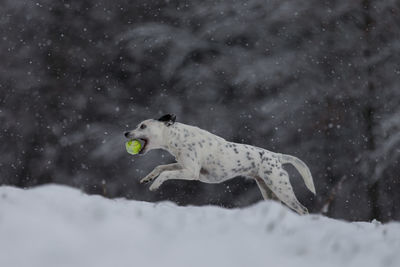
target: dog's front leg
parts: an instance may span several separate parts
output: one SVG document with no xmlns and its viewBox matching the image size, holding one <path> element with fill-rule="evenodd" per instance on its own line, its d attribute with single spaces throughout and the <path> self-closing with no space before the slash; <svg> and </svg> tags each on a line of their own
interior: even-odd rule
<svg viewBox="0 0 400 267">
<path fill-rule="evenodd" d="M 152 184 L 149 189 L 153 191 L 157 190 L 161 185 L 161 184 L 167 180 L 173 179 L 186 180 L 198 180 L 199 178 L 199 172 L 197 172 L 197 176 L 193 170 L 186 169 L 182 169 L 180 170 L 166 171 L 162 172 Z"/>
<path fill-rule="evenodd" d="M 145 183 L 149 182 L 153 180 L 158 176 L 164 171 L 175 170 L 181 169 L 181 165 L 178 163 L 173 163 L 171 164 L 161 165 L 157 166 L 154 170 L 147 175 L 147 176 L 140 180 L 140 183 Z"/>
</svg>

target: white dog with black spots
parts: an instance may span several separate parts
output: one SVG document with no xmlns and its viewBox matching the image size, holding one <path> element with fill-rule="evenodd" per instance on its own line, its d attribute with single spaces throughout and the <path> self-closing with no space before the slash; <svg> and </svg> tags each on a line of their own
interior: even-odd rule
<svg viewBox="0 0 400 267">
<path fill-rule="evenodd" d="M 158 166 L 139 182 L 144 183 L 153 181 L 150 187 L 151 191 L 157 190 L 163 182 L 171 179 L 196 180 L 207 183 L 220 183 L 238 176 L 253 178 L 256 182 L 264 198 L 268 199 L 268 188 L 275 194 L 278 199 L 300 214 L 308 214 L 307 209 L 297 200 L 290 183 L 288 173 L 282 168 L 282 164 L 290 163 L 299 171 L 308 189 L 315 194 L 315 189 L 310 171 L 304 162 L 293 156 L 272 152 L 265 149 L 249 145 L 230 142 L 209 132 L 196 127 L 176 122 L 176 116 L 172 114 L 167 114 L 158 119 L 151 119 L 143 121 L 134 130 L 124 133 L 128 139 L 140 139 L 143 144 L 139 154 L 144 154 L 153 149 L 165 149 L 174 156 L 177 162 L 170 164 Z"/>
</svg>

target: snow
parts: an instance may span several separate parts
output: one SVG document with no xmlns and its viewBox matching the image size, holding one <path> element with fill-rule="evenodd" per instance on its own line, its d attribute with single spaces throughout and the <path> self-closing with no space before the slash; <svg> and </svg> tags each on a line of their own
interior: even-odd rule
<svg viewBox="0 0 400 267">
<path fill-rule="evenodd" d="M 100 196 L 87 195 L 76 189 L 57 185 L 46 185 L 27 190 L 6 186 L 0 186 L 0 266 L 14 267 L 93 266 L 99 267 L 104 266 L 175 266 L 189 267 L 204 266 L 300 266 L 400 266 L 400 223 L 381 224 L 377 222 L 346 222 L 332 219 L 319 215 L 299 216 L 277 202 L 263 201 L 247 208 L 230 210 L 213 206 L 193 207 L 181 207 L 169 202 L 151 203 L 121 199 L 107 199 Z"/>
</svg>

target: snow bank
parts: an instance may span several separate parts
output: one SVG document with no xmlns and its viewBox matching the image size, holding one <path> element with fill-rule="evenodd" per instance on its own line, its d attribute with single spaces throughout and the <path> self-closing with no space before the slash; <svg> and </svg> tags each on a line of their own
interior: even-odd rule
<svg viewBox="0 0 400 267">
<path fill-rule="evenodd" d="M 216 207 L 180 207 L 168 202 L 155 204 L 121 199 L 111 200 L 96 196 L 88 196 L 75 189 L 62 186 L 50 185 L 27 190 L 4 186 L 0 187 L 0 266 L 11 267 L 97 266 L 137 267 L 146 266 L 180 266 L 184 267 L 207 266 L 252 266 L 400 266 L 400 223 L 392 223 L 384 225 L 377 223 L 351 223 L 330 219 L 319 215 L 299 216 L 276 202 L 264 201 L 249 208 L 229 210 Z"/>
</svg>

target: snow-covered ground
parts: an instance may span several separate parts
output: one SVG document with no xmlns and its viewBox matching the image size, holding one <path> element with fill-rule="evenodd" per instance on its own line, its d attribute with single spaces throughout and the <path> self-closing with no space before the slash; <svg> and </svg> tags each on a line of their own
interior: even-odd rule
<svg viewBox="0 0 400 267">
<path fill-rule="evenodd" d="M 251 266 L 336 266 L 400 266 L 400 223 L 391 223 L 383 225 L 376 223 L 350 223 L 331 219 L 317 215 L 299 216 L 276 202 L 264 201 L 248 208 L 231 210 L 215 207 L 179 207 L 169 202 L 155 204 L 121 199 L 112 200 L 97 196 L 89 196 L 69 187 L 52 185 L 26 190 L 5 186 L 0 187 L 0 267 L 24 267 L 85 266 L 107 267 L 180 266 L 184 267 L 207 266 Z"/>
</svg>

